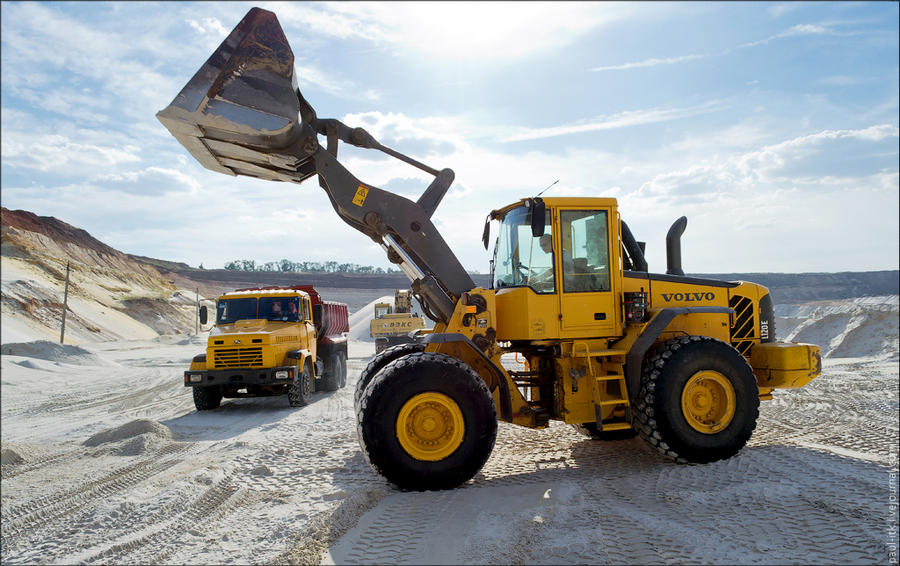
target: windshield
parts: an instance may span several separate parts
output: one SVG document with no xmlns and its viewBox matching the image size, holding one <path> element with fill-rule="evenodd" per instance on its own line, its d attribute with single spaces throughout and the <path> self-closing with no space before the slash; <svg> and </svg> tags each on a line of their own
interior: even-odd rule
<svg viewBox="0 0 900 566">
<path fill-rule="evenodd" d="M 239 320 L 264 319 L 275 321 L 297 321 L 299 317 L 299 301 L 297 296 L 292 297 L 274 297 L 223 299 L 218 301 L 216 324 L 223 324 L 233 323 Z"/>
<path fill-rule="evenodd" d="M 239 320 L 257 319 L 257 298 L 240 298 L 238 299 L 223 299 L 218 301 L 216 323 L 219 324 L 226 324 L 235 322 Z"/>
<path fill-rule="evenodd" d="M 555 282 L 553 266 L 551 214 L 546 215 L 545 235 L 534 239 L 531 230 L 531 209 L 522 206 L 511 210 L 501 220 L 495 255 L 493 286 L 497 290 L 507 287 L 528 286 L 538 293 L 555 293 Z"/>
<path fill-rule="evenodd" d="M 264 318 L 268 320 L 285 321 L 297 321 L 299 310 L 298 298 L 296 297 L 263 297 L 259 299 L 259 318 Z"/>
</svg>

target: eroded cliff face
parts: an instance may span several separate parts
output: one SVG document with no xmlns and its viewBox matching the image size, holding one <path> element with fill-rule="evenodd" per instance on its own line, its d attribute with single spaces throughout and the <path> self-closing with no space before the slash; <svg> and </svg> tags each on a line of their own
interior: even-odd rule
<svg viewBox="0 0 900 566">
<path fill-rule="evenodd" d="M 181 291 L 154 266 L 139 261 L 101 242 L 84 231 L 52 217 L 42 217 L 29 212 L 2 208 L 2 342 L 59 338 L 66 267 L 69 262 L 70 276 L 66 330 L 67 342 L 154 338 L 161 334 L 189 333 L 194 330 L 195 300 L 188 291 Z"/>
</svg>

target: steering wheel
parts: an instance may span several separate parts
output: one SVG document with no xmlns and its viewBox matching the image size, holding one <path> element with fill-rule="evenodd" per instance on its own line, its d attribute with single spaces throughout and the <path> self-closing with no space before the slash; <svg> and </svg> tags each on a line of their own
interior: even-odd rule
<svg viewBox="0 0 900 566">
<path fill-rule="evenodd" d="M 529 277 L 530 271 L 524 264 L 518 263 L 515 268 L 519 275 L 523 284 L 527 284 Z"/>
</svg>

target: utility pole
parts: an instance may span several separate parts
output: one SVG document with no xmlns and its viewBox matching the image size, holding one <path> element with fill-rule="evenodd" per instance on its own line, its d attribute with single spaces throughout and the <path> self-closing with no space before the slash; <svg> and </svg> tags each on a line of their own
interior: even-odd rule
<svg viewBox="0 0 900 566">
<path fill-rule="evenodd" d="M 199 295 L 199 289 L 197 286 L 195 289 L 196 300 L 195 319 L 195 335 L 199 336 L 199 310 L 200 306 Z"/>
<path fill-rule="evenodd" d="M 64 297 L 62 315 L 62 321 L 60 339 L 60 344 L 63 344 L 64 340 L 65 326 L 67 306 L 67 298 L 69 282 L 69 276 L 70 268 L 69 263 L 67 260 L 66 270 L 66 274 L 64 292 Z"/>
</svg>

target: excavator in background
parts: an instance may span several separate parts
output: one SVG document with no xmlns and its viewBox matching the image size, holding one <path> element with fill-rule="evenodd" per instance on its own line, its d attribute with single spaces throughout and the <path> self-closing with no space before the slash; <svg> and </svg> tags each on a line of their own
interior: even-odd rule
<svg viewBox="0 0 900 566">
<path fill-rule="evenodd" d="M 358 378 L 355 396 L 361 450 L 372 468 L 399 487 L 416 490 L 453 488 L 473 477 L 486 462 L 494 446 L 499 421 L 543 429 L 553 420 L 575 425 L 600 440 L 636 433 L 652 447 L 675 462 L 711 462 L 731 457 L 743 449 L 756 426 L 760 401 L 771 399 L 775 389 L 801 387 L 821 373 L 821 354 L 817 345 L 775 342 L 773 303 L 767 288 L 753 283 L 706 280 L 683 275 L 679 240 L 687 219 L 676 220 L 667 237 L 667 273 L 649 273 L 642 243 L 635 240 L 612 198 L 525 198 L 489 212 L 482 238 L 487 249 L 491 223 L 498 223 L 490 288 L 477 287 L 432 222 L 432 216 L 455 177 L 451 169 L 437 170 L 381 144 L 363 129 L 318 117 L 299 89 L 292 50 L 274 13 L 253 7 L 165 110 L 156 116 L 204 167 L 226 174 L 297 183 L 316 176 L 339 217 L 384 248 L 388 258 L 409 276 L 411 291 L 435 326 L 411 343 L 387 348 L 374 357 Z M 416 202 L 359 180 L 337 160 L 339 142 L 383 152 L 435 177 Z M 527 361 L 518 370 L 505 368 L 500 358 L 511 353 Z"/>
<path fill-rule="evenodd" d="M 413 338 L 409 334 L 425 328 L 424 318 L 412 311 L 410 290 L 396 290 L 394 296 L 393 303 L 375 303 L 374 308 L 374 317 L 370 324 L 370 334 L 375 340 L 375 350 L 376 354 L 389 347 L 414 342 Z"/>
</svg>

